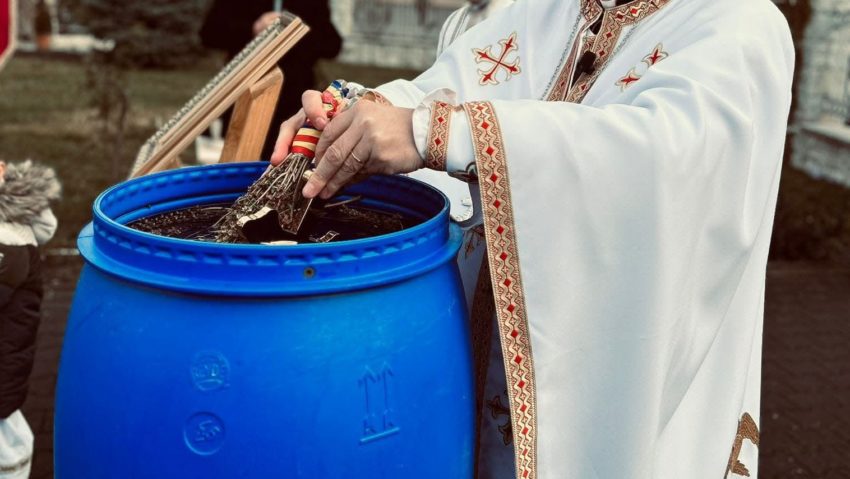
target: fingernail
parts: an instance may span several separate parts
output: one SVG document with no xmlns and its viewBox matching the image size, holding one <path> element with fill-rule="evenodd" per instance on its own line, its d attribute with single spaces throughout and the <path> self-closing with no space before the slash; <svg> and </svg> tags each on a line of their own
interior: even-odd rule
<svg viewBox="0 0 850 479">
<path fill-rule="evenodd" d="M 327 125 L 328 121 L 324 118 L 320 117 L 318 117 L 313 122 L 315 126 L 319 129 L 324 129 Z"/>
<path fill-rule="evenodd" d="M 315 197 L 318 192 L 318 190 L 315 184 L 313 183 L 308 182 L 305 186 L 302 191 L 302 195 L 306 198 L 311 198 Z"/>
</svg>

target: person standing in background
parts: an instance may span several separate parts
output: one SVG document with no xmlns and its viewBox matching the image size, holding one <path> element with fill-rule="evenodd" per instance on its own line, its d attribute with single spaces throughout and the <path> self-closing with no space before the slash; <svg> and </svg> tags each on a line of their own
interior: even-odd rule
<svg viewBox="0 0 850 479">
<path fill-rule="evenodd" d="M 58 223 L 48 204 L 60 197 L 60 186 L 53 170 L 26 162 L 8 165 L 0 160 L 0 479 L 25 479 L 29 477 L 33 448 L 33 434 L 20 409 L 25 401 L 34 360 L 42 297 L 41 259 L 38 247 L 45 244 L 53 236 Z"/>
<path fill-rule="evenodd" d="M 342 40 L 331 20 L 331 13 L 328 0 L 248 0 L 244 1 L 224 0 L 214 0 L 200 31 L 201 42 L 205 47 L 225 51 L 229 60 L 245 47 L 254 37 L 275 21 L 284 9 L 301 18 L 310 28 L 310 32 L 281 59 L 279 65 L 285 73 L 284 86 L 271 125 L 278 125 L 301 109 L 301 95 L 306 90 L 316 88 L 315 66 L 320 58 L 333 58 L 341 52 Z M 277 131 L 270 131 L 269 138 L 264 146 L 261 159 L 268 159 L 273 151 Z M 230 111 L 225 116 L 225 125 L 229 120 Z"/>
</svg>

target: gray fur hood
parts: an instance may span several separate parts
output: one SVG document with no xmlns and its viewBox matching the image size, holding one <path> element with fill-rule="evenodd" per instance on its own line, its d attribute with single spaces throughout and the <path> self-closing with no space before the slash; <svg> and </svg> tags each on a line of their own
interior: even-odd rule
<svg viewBox="0 0 850 479">
<path fill-rule="evenodd" d="M 40 214 L 49 207 L 50 201 L 58 200 L 61 195 L 61 187 L 53 169 L 32 163 L 32 161 L 28 160 L 20 163 L 8 163 L 4 183 L 0 185 L 0 222 L 7 223 L 30 224 L 38 220 Z"/>
</svg>

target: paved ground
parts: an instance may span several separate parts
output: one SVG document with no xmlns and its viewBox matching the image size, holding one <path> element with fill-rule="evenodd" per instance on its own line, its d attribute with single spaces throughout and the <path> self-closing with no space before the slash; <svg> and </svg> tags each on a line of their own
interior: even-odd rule
<svg viewBox="0 0 850 479">
<path fill-rule="evenodd" d="M 850 267 L 838 268 L 806 263 L 774 263 L 769 266 L 764 351 L 761 468 L 761 479 L 850 479 Z M 39 334 L 39 349 L 29 397 L 24 410 L 36 433 L 36 453 L 32 479 L 52 478 L 52 420 L 56 370 L 67 313 L 80 263 L 76 258 L 62 261 L 50 260 L 43 324 Z"/>
<path fill-rule="evenodd" d="M 53 439 L 53 400 L 60 352 L 65 325 L 81 263 L 80 258 L 72 258 L 48 258 L 45 272 L 45 295 L 42 307 L 43 311 L 42 322 L 38 335 L 38 345 L 36 360 L 31 378 L 30 390 L 23 411 L 36 437 L 36 449 L 31 479 L 49 479 L 53 477 Z"/>
<path fill-rule="evenodd" d="M 819 267 L 809 264 L 772 264 L 768 274 L 763 362 L 761 478 L 850 479 L 850 267 L 840 269 Z"/>
</svg>

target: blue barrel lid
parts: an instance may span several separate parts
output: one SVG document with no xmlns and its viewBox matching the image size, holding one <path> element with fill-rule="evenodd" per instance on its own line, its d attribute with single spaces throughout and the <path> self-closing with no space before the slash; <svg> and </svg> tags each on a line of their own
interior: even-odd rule
<svg viewBox="0 0 850 479">
<path fill-rule="evenodd" d="M 94 201 L 92 222 L 83 229 L 78 238 L 79 250 L 88 263 L 106 273 L 133 282 L 169 291 L 225 296 L 299 296 L 341 292 L 374 287 L 420 275 L 453 259 L 460 245 L 461 235 L 459 227 L 450 224 L 448 200 L 439 190 L 404 176 L 376 176 L 346 189 L 346 194 L 362 196 L 373 205 L 422 219 L 422 223 L 399 232 L 364 239 L 322 244 L 305 244 L 290 246 L 219 244 L 163 237 L 131 229 L 126 224 L 142 217 L 190 206 L 235 200 L 267 168 L 266 162 L 191 167 L 155 174 L 127 181 L 105 191 Z"/>
</svg>

